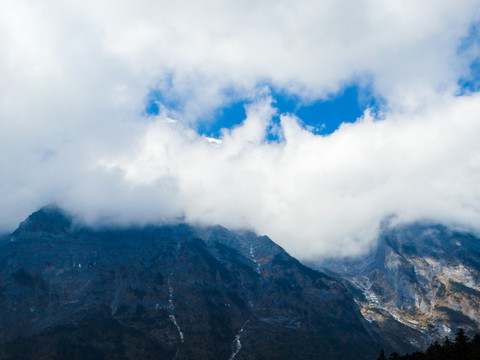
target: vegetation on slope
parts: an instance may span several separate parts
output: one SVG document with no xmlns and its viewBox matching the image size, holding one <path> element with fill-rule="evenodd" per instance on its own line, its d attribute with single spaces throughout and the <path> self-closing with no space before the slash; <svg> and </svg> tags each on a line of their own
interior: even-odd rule
<svg viewBox="0 0 480 360">
<path fill-rule="evenodd" d="M 461 327 L 457 332 L 453 342 L 447 336 L 442 344 L 436 342 L 430 346 L 428 348 L 425 352 L 415 352 L 401 356 L 397 353 L 391 353 L 387 358 L 383 349 L 381 350 L 377 360 L 480 360 L 480 334 L 476 334 L 471 340 L 467 337 L 464 330 Z"/>
</svg>

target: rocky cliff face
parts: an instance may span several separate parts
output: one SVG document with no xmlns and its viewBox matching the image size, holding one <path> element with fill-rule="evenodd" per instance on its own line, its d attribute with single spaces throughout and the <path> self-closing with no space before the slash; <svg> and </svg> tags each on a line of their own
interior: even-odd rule
<svg viewBox="0 0 480 360">
<path fill-rule="evenodd" d="M 325 260 L 318 267 L 329 271 L 346 280 L 347 286 L 351 287 L 363 314 L 393 345 L 398 344 L 405 340 L 415 347 L 421 347 L 435 340 L 439 340 L 446 336 L 452 337 L 458 327 L 462 327 L 473 332 L 480 330 L 480 239 L 474 235 L 453 230 L 437 225 L 414 224 L 401 226 L 384 230 L 380 237 L 377 249 L 363 258 L 342 260 Z"/>
<path fill-rule="evenodd" d="M 377 335 L 373 326 L 363 318 L 350 292 L 339 281 L 303 265 L 266 237 L 260 237 L 248 232 L 231 232 L 222 227 L 198 228 L 185 225 L 156 226 L 134 229 L 93 229 L 74 225 L 68 215 L 53 207 L 47 207 L 33 214 L 11 235 L 0 243 L 0 359 L 226 359 L 366 359 L 375 357 L 379 348 L 387 346 Z"/>
</svg>

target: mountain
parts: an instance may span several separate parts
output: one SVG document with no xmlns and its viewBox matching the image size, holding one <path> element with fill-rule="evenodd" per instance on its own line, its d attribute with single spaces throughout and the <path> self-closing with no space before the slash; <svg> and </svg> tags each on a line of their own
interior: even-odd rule
<svg viewBox="0 0 480 360">
<path fill-rule="evenodd" d="M 463 328 L 471 333 L 480 331 L 480 239 L 474 234 L 450 229 L 441 225 L 417 223 L 393 227 L 385 226 L 378 240 L 378 246 L 366 256 L 353 259 L 328 259 L 316 264 L 317 268 L 327 272 L 332 276 L 343 280 L 345 285 L 350 288 L 365 318 L 394 346 L 406 341 L 418 348 L 423 348 L 428 344 L 448 336 L 452 338 L 457 328 Z"/>
<path fill-rule="evenodd" d="M 77 224 L 71 216 L 51 205 L 33 213 L 9 236 L 0 243 L 0 359 L 291 359 L 374 359 L 380 347 L 393 349 L 380 338 L 375 327 L 363 317 L 350 291 L 338 280 L 303 265 L 266 237 L 247 232 L 233 232 L 221 227 L 195 227 L 184 224 L 117 229 L 95 229 Z"/>
</svg>

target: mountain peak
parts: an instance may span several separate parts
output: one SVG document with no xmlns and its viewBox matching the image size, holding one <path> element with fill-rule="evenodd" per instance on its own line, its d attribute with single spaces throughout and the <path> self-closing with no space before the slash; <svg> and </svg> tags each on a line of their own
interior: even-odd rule
<svg viewBox="0 0 480 360">
<path fill-rule="evenodd" d="M 45 206 L 33 213 L 24 221 L 20 225 L 14 234 L 20 232 L 42 232 L 55 234 L 67 232 L 72 227 L 72 216 L 55 204 L 50 204 Z"/>
</svg>

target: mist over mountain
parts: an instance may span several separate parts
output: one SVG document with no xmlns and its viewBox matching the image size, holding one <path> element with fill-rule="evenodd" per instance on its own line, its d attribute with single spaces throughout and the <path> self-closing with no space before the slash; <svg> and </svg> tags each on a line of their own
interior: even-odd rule
<svg viewBox="0 0 480 360">
<path fill-rule="evenodd" d="M 395 2 L 380 0 L 265 1 L 234 3 L 209 0 L 176 2 L 143 0 L 132 2 L 77 0 L 54 2 L 47 0 L 1 0 L 0 5 L 0 173 L 0 231 L 13 232 L 20 221 L 45 204 L 56 203 L 90 225 L 143 226 L 149 223 L 183 221 L 206 226 L 219 223 L 232 230 L 245 228 L 268 235 L 295 257 L 307 258 L 356 256 L 369 251 L 378 237 L 382 220 L 394 213 L 404 224 L 426 219 L 450 226 L 461 226 L 480 233 L 480 144 L 477 137 L 480 132 L 480 9 L 478 0 L 432 0 Z"/>
<path fill-rule="evenodd" d="M 0 359 L 301 359 L 375 359 L 379 348 L 398 352 L 415 351 L 464 327 L 469 336 L 480 329 L 480 2 L 476 0 L 358 0 L 194 1 L 0 0 Z"/>
</svg>

